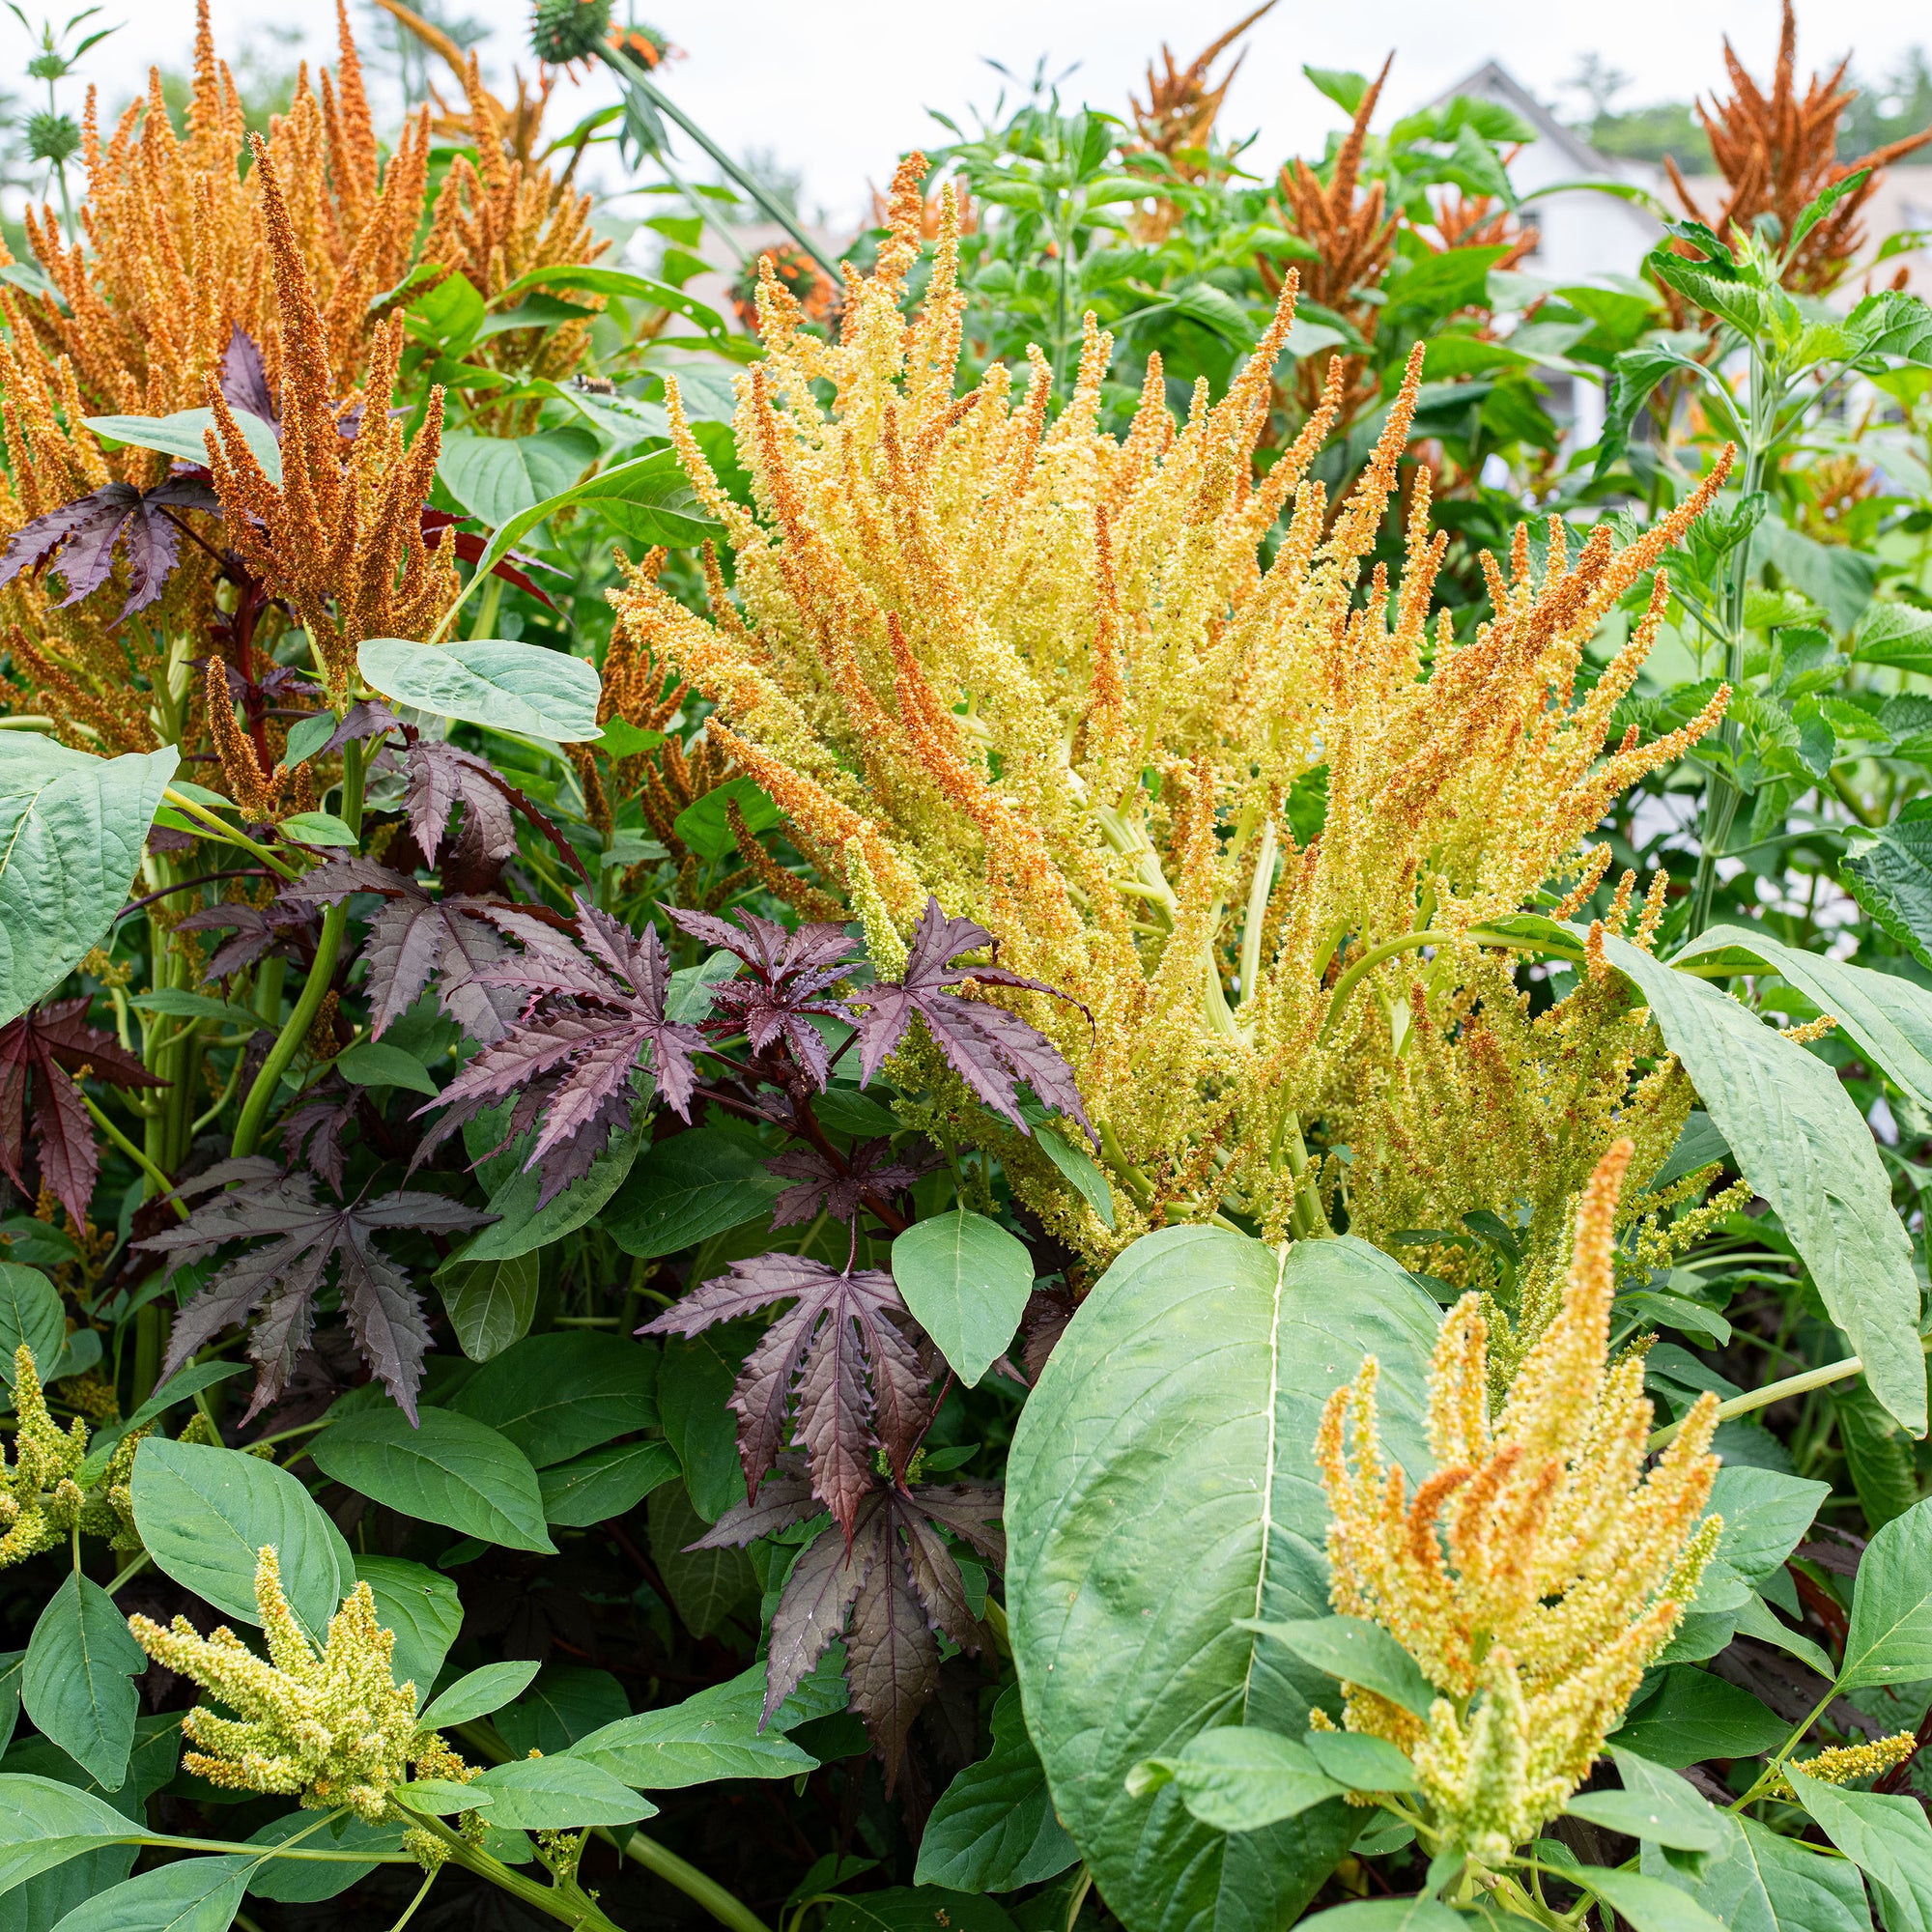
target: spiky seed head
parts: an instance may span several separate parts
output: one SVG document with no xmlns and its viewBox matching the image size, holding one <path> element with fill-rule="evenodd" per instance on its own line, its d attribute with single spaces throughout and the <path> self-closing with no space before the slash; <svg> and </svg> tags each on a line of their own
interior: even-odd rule
<svg viewBox="0 0 1932 1932">
<path fill-rule="evenodd" d="M 536 0 L 532 13 L 530 44 L 539 59 L 555 67 L 592 57 L 611 29 L 611 0 Z"/>
</svg>

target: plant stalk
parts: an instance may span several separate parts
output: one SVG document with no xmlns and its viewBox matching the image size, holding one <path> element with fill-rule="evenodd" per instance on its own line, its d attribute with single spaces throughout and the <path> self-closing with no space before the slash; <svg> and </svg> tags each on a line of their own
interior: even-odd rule
<svg viewBox="0 0 1932 1932">
<path fill-rule="evenodd" d="M 1862 1369 L 1861 1358 L 1855 1355 L 1776 1381 L 1720 1404 L 1717 1412 L 1719 1421 L 1746 1414 L 1786 1398 L 1801 1395 L 1858 1375 Z M 1648 1439 L 1646 1449 L 1653 1453 L 1665 1447 L 1679 1435 L 1685 1423 L 1680 1421 L 1654 1432 Z M 1921 1347 L 1932 1352 L 1932 1336 L 1921 1337 Z"/>
<path fill-rule="evenodd" d="M 691 137 L 731 182 L 743 189 L 766 216 L 781 226 L 838 286 L 842 280 L 840 270 L 809 237 L 782 206 L 650 81 L 642 69 L 627 55 L 614 48 L 601 45 L 596 51 L 626 84 Z"/>
<path fill-rule="evenodd" d="M 1728 843 L 1742 794 L 1730 778 L 1713 774 L 1706 785 L 1697 867 L 1685 938 L 1695 939 L 1709 924 L 1715 901 L 1717 860 Z M 1752 344 L 1750 363 L 1750 403 L 1741 500 L 1748 502 L 1761 491 L 1776 423 L 1776 404 L 1773 392 L 1774 374 L 1757 344 Z M 1749 582 L 1753 531 L 1743 536 L 1731 555 L 1724 598 L 1725 681 L 1735 695 L 1744 679 L 1745 610 Z M 1719 730 L 1720 743 L 1733 761 L 1742 741 L 1742 728 L 1728 712 Z"/>
<path fill-rule="evenodd" d="M 262 1065 L 242 1106 L 230 1152 L 236 1158 L 254 1153 L 260 1143 L 266 1120 L 283 1075 L 303 1043 L 330 987 L 348 921 L 348 901 L 344 898 L 327 908 L 314 960 L 301 991 Z M 343 747 L 344 768 L 340 815 L 350 829 L 360 834 L 366 748 L 354 739 Z"/>
</svg>

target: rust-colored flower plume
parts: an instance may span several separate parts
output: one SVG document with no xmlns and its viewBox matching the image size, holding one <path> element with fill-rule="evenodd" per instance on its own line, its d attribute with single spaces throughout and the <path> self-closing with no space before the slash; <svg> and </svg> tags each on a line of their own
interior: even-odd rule
<svg viewBox="0 0 1932 1932">
<path fill-rule="evenodd" d="M 453 546 L 425 544 L 420 513 L 433 482 L 440 445 L 443 391 L 430 390 L 423 422 L 410 444 L 388 410 L 403 347 L 403 318 L 393 315 L 377 331 L 368 383 L 354 412 L 332 397 L 326 322 L 299 248 L 275 163 L 262 140 L 254 138 L 255 166 L 262 179 L 284 351 L 280 483 L 268 476 L 218 386 L 207 395 L 218 428 L 208 437 L 214 486 L 225 506 L 228 540 L 263 583 L 287 602 L 306 630 L 331 703 L 347 709 L 357 643 L 369 638 L 427 636 L 457 591 Z"/>
<path fill-rule="evenodd" d="M 1813 73 L 1802 96 L 1796 85 L 1796 24 L 1791 0 L 1784 0 L 1779 48 L 1771 87 L 1765 90 L 1746 70 L 1726 38 L 1723 56 L 1733 91 L 1729 99 L 1696 104 L 1725 188 L 1720 204 L 1709 212 L 1696 201 L 1673 160 L 1664 162 L 1687 213 L 1727 237 L 1733 228 L 1747 235 L 1765 216 L 1775 217 L 1779 237 L 1789 237 L 1799 213 L 1824 190 L 1861 169 L 1871 171 L 1865 181 L 1837 203 L 1801 242 L 1785 274 L 1786 285 L 1804 294 L 1824 294 L 1839 282 L 1863 244 L 1861 214 L 1877 186 L 1880 170 L 1932 141 L 1932 128 L 1887 144 L 1855 161 L 1839 162 L 1836 154 L 1839 118 L 1856 92 L 1843 86 L 1849 55 L 1829 75 Z"/>
</svg>

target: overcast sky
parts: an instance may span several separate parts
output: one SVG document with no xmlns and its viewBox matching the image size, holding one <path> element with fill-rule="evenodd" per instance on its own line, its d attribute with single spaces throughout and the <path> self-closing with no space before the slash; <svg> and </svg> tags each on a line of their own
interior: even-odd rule
<svg viewBox="0 0 1932 1932">
<path fill-rule="evenodd" d="M 900 149 L 945 138 L 924 110 L 990 107 L 1001 84 L 986 59 L 1025 73 L 1044 55 L 1051 73 L 1079 63 L 1064 92 L 1119 110 L 1163 39 L 1185 61 L 1246 9 L 1238 3 L 1204 8 L 1195 0 L 952 0 L 923 5 L 867 0 L 643 0 L 640 13 L 685 51 L 668 77 L 679 99 L 727 149 L 766 148 L 806 175 L 806 199 L 844 217 L 865 205 L 867 181 L 883 185 Z M 1376 0 L 1366 4 L 1284 0 L 1249 36 L 1250 51 L 1224 111 L 1223 128 L 1262 133 L 1257 156 L 1272 162 L 1301 147 L 1318 148 L 1336 112 L 1301 78 L 1300 65 L 1369 69 L 1396 49 L 1387 103 L 1396 112 L 1437 96 L 1488 58 L 1496 58 L 1540 99 L 1557 96 L 1584 54 L 1594 52 L 1634 78 L 1621 106 L 1688 95 L 1722 83 L 1721 40 L 1726 31 L 1752 71 L 1769 74 L 1777 34 L 1777 0 L 1618 0 L 1611 6 L 1552 5 L 1547 0 Z M 1816 0 L 1800 11 L 1800 62 L 1804 71 L 1849 52 L 1864 73 L 1886 73 L 1914 43 L 1932 43 L 1932 16 L 1918 0 Z M 125 100 L 142 85 L 149 63 L 186 67 L 192 33 L 193 0 L 109 0 L 99 19 L 127 24 L 85 64 L 110 102 Z M 217 42 L 227 57 L 276 31 L 299 30 L 298 51 L 327 56 L 335 36 L 333 0 L 213 0 Z M 525 44 L 529 0 L 453 0 L 449 11 L 492 24 L 485 66 L 503 81 L 513 61 L 531 66 Z M 26 38 L 10 15 L 0 17 L 0 80 L 13 86 L 26 55 Z M 552 113 L 560 128 L 606 95 L 594 83 Z M 369 38 L 370 0 L 350 0 L 359 34 Z"/>
</svg>

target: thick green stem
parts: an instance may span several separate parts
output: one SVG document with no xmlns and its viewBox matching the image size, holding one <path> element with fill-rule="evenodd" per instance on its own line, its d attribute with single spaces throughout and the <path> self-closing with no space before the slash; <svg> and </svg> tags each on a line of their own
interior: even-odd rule
<svg viewBox="0 0 1932 1932">
<path fill-rule="evenodd" d="M 150 1301 L 136 1312 L 131 1391 L 132 1403 L 136 1407 L 150 1396 L 157 1383 L 163 1345 L 163 1312 L 158 1302 Z"/>
<path fill-rule="evenodd" d="M 417 1827 L 440 1840 L 448 1849 L 452 1861 L 484 1878 L 523 1903 L 567 1925 L 589 1928 L 591 1932 L 621 1932 L 585 1894 L 572 1885 L 546 1886 L 524 1876 L 471 1844 L 438 1818 L 412 1811 L 411 1816 Z M 406 1800 L 407 1788 L 395 1795 Z"/>
<path fill-rule="evenodd" d="M 1800 1395 L 1860 1374 L 1862 1367 L 1861 1357 L 1852 1356 L 1766 1385 L 1720 1404 L 1716 1413 L 1719 1421 L 1745 1414 L 1786 1398 Z M 1646 1445 L 1651 1453 L 1662 1449 L 1677 1437 L 1685 1424 L 1681 1421 L 1653 1432 Z"/>
<path fill-rule="evenodd" d="M 472 640 L 488 639 L 494 634 L 500 607 L 503 580 L 493 572 L 484 586 L 482 595 L 472 618 L 469 636 Z"/>
<path fill-rule="evenodd" d="M 839 267 L 815 244 L 786 210 L 720 147 L 668 98 L 650 81 L 642 68 L 622 51 L 602 44 L 596 50 L 628 86 L 691 137 L 730 181 L 746 192 L 765 216 L 783 228 L 793 241 L 815 261 L 837 287 L 842 280 Z"/>
<path fill-rule="evenodd" d="M 672 1885 L 703 1908 L 717 1922 L 737 1932 L 771 1932 L 763 1920 L 738 1898 L 698 1869 L 642 1833 L 634 1831 L 623 1846 L 624 1855 Z"/>
<path fill-rule="evenodd" d="M 237 1158 L 253 1153 L 259 1145 L 268 1114 L 282 1077 L 304 1041 L 329 989 L 347 923 L 347 902 L 339 902 L 327 909 L 315 958 L 301 992 L 248 1092 L 237 1126 L 230 1153 Z"/>
<path fill-rule="evenodd" d="M 1714 775 L 1707 782 L 1703 808 L 1698 867 L 1694 877 L 1686 938 L 1696 938 L 1709 923 L 1715 901 L 1718 859 L 1727 845 L 1742 795 L 1730 779 Z M 1749 372 L 1750 392 L 1745 469 L 1741 484 L 1742 500 L 1748 502 L 1760 492 L 1776 431 L 1777 402 L 1773 392 L 1775 375 L 1754 344 Z M 1748 533 L 1733 548 L 1724 596 L 1725 681 L 1735 695 L 1743 684 L 1746 641 L 1745 608 L 1749 586 L 1751 537 Z M 1742 742 L 1742 727 L 1728 714 L 1720 728 L 1720 744 L 1734 760 Z"/>
<path fill-rule="evenodd" d="M 81 1090 L 82 1100 L 92 1117 L 113 1145 L 134 1162 L 153 1185 L 157 1196 L 172 1193 L 173 1182 L 149 1157 L 128 1139 L 85 1091 Z M 186 1219 L 189 1211 L 184 1204 L 176 1200 L 172 1205 L 180 1218 Z"/>
<path fill-rule="evenodd" d="M 326 910 L 316 954 L 302 989 L 255 1079 L 242 1105 L 231 1150 L 234 1158 L 255 1152 L 280 1080 L 305 1040 L 330 986 L 347 924 L 347 900 L 339 900 Z M 364 747 L 355 740 L 345 745 L 340 816 L 352 831 L 359 833 L 362 813 Z"/>
<path fill-rule="evenodd" d="M 1425 929 L 1403 934 L 1370 949 L 1339 977 L 1317 1044 L 1324 1043 L 1341 1016 L 1353 990 L 1372 969 L 1401 952 L 1461 941 L 1492 948 L 1544 952 L 1554 952 L 1547 940 L 1497 933 L 1479 926 L 1463 931 Z"/>
<path fill-rule="evenodd" d="M 701 1906 L 716 1921 L 737 1932 L 771 1932 L 753 1911 L 723 1886 L 637 1829 L 625 1839 L 610 1828 L 595 1826 L 593 1834 L 664 1879 Z M 492 1725 L 481 1721 L 468 1721 L 451 1728 L 479 1753 L 495 1762 L 507 1761 L 511 1754 Z"/>
<path fill-rule="evenodd" d="M 178 810 L 199 822 L 204 829 L 203 835 L 244 850 L 290 883 L 299 876 L 296 870 L 269 849 L 225 822 L 212 810 L 168 786 L 163 795 L 165 802 Z M 359 764 L 357 789 L 359 797 Z M 345 757 L 350 748 L 345 746 Z"/>
</svg>

